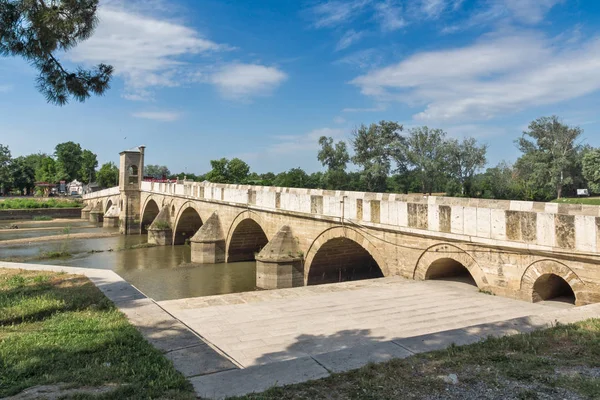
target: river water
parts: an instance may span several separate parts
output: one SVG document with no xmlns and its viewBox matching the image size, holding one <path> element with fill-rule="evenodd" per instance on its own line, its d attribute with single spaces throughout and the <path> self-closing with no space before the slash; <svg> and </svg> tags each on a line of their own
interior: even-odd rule
<svg viewBox="0 0 600 400">
<path fill-rule="evenodd" d="M 167 246 L 131 249 L 132 246 L 147 243 L 147 235 L 129 236 L 118 235 L 106 238 L 72 239 L 5 246 L 0 247 L 0 259 L 17 258 L 34 258 L 46 252 L 59 251 L 67 251 L 74 255 L 70 258 L 51 260 L 32 260 L 27 263 L 48 264 L 113 270 L 148 296 L 157 301 L 250 291 L 256 290 L 256 268 L 255 261 L 205 265 L 191 264 L 190 259 L 191 250 L 189 246 Z M 74 220 L 69 222 L 23 223 L 16 222 L 20 229 L 8 231 L 0 231 L 0 241 L 62 234 L 67 226 L 70 233 L 79 232 L 83 233 L 116 232 L 116 228 L 104 228 L 96 227 L 85 221 Z M 0 222 L 0 227 L 16 223 Z"/>
</svg>

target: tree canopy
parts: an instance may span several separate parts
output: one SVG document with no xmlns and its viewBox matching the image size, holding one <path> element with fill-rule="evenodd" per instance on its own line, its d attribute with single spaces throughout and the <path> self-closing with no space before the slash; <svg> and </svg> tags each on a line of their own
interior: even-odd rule
<svg viewBox="0 0 600 400">
<path fill-rule="evenodd" d="M 378 124 L 372 124 L 368 126 L 362 125 L 354 131 L 352 144 L 354 148 L 354 155 L 351 160 L 362 168 L 361 175 L 368 191 L 379 191 L 384 192 L 386 189 L 386 181 L 391 169 L 391 156 L 397 147 L 405 139 L 399 134 L 403 130 L 403 126 L 395 122 L 387 121 L 382 121 Z"/>
<path fill-rule="evenodd" d="M 541 188 L 548 187 L 553 189 L 556 197 L 561 198 L 563 189 L 565 185 L 573 183 L 574 177 L 571 171 L 573 166 L 576 162 L 576 157 L 580 149 L 577 140 L 582 133 L 581 127 L 570 127 L 561 122 L 557 116 L 539 118 L 530 123 L 527 131 L 523 132 L 523 136 L 517 140 L 518 147 L 524 155 L 517 162 L 517 166 L 522 176 L 536 186 Z"/>
<path fill-rule="evenodd" d="M 157 179 L 164 179 L 168 178 L 171 174 L 171 173 L 168 167 L 163 165 L 164 166 L 156 165 L 145 165 L 144 167 L 144 171 L 143 175 Z"/>
<path fill-rule="evenodd" d="M 102 165 L 101 169 L 97 173 L 97 182 L 101 187 L 106 188 L 117 186 L 119 183 L 119 170 L 113 162 L 109 162 Z"/>
<path fill-rule="evenodd" d="M 72 71 L 67 70 L 59 60 L 57 55 L 68 51 L 81 42 L 91 37 L 98 21 L 96 14 L 99 0 L 0 0 L 0 55 L 21 57 L 38 70 L 37 86 L 48 102 L 61 106 L 67 104 L 70 98 L 83 102 L 92 95 L 103 95 L 109 88 L 113 69 L 111 65 L 101 64 L 89 70 L 79 67 Z"/>
</svg>

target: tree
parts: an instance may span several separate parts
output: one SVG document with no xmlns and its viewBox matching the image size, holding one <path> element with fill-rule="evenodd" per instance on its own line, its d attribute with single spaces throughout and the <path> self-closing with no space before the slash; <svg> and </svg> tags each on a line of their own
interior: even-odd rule
<svg viewBox="0 0 600 400">
<path fill-rule="evenodd" d="M 240 184 L 245 183 L 247 179 L 249 174 L 250 168 L 248 164 L 242 160 L 238 158 L 234 158 L 228 162 L 226 170 L 228 183 L 236 184 Z"/>
<path fill-rule="evenodd" d="M 303 188 L 307 188 L 309 183 L 309 177 L 303 169 L 299 168 L 293 168 L 286 172 L 282 172 L 275 177 L 273 184 L 278 187 Z"/>
<path fill-rule="evenodd" d="M 56 57 L 92 36 L 97 21 L 96 14 L 99 0 L 0 0 L 0 55 L 22 57 L 40 72 L 37 81 L 38 90 L 47 98 L 47 102 L 63 106 L 72 98 L 82 103 L 92 95 L 102 95 L 110 86 L 110 81 L 114 67 L 100 63 L 96 68 L 89 70 L 78 68 L 74 71 L 68 71 Z"/>
<path fill-rule="evenodd" d="M 71 181 L 80 178 L 83 158 L 83 152 L 80 145 L 70 141 L 68 142 L 58 144 L 55 148 L 55 154 L 57 165 L 57 178 Z"/>
<path fill-rule="evenodd" d="M 19 157 L 11 161 L 10 167 L 11 181 L 11 185 L 13 189 L 19 189 L 20 194 L 24 194 L 28 195 L 31 194 L 35 186 L 35 172 L 33 168 L 29 165 L 24 157 Z"/>
<path fill-rule="evenodd" d="M 575 162 L 579 147 L 576 141 L 582 133 L 581 127 L 570 127 L 561 122 L 557 116 L 539 118 L 529 124 L 528 131 L 523 132 L 523 136 L 517 140 L 518 147 L 527 159 L 522 162 L 517 161 L 517 165 L 523 174 L 532 173 L 530 177 L 536 181 L 527 183 L 551 189 L 557 198 L 561 198 L 564 186 L 573 182 L 572 167 Z M 523 169 L 524 166 L 532 168 L 531 172 Z"/>
<path fill-rule="evenodd" d="M 212 169 L 206 175 L 206 179 L 211 182 L 218 183 L 228 183 L 228 178 L 227 167 L 228 161 L 226 158 L 222 158 L 218 160 L 211 160 L 210 162 Z"/>
<path fill-rule="evenodd" d="M 487 169 L 484 173 L 473 176 L 471 192 L 471 196 L 495 199 L 517 200 L 526 198 L 524 188 L 521 184 L 516 171 L 511 165 L 503 161 L 496 166 Z"/>
<path fill-rule="evenodd" d="M 260 175 L 260 179 L 262 182 L 261 184 L 265 186 L 272 186 L 275 184 L 273 183 L 276 177 L 276 175 L 272 172 L 268 172 Z"/>
<path fill-rule="evenodd" d="M 404 139 L 399 135 L 403 129 L 402 125 L 395 122 L 382 121 L 378 124 L 372 124 L 368 127 L 361 125 L 353 134 L 354 137 L 352 142 L 355 154 L 352 158 L 353 162 L 362 167 L 361 176 L 368 191 L 377 191 L 384 192 L 386 189 L 386 181 L 391 169 L 391 155 L 395 152 L 395 148 L 401 144 Z"/>
<path fill-rule="evenodd" d="M 439 129 L 432 129 L 425 126 L 416 128 L 410 130 L 407 138 L 398 147 L 395 153 L 395 159 L 401 171 L 411 170 L 420 182 L 421 189 L 422 193 L 432 193 L 435 184 L 440 182 L 446 171 L 447 149 L 445 139 L 446 133 Z"/>
<path fill-rule="evenodd" d="M 96 169 L 98 166 L 97 156 L 89 150 L 84 150 L 82 154 L 81 163 L 81 169 L 79 174 L 81 182 L 88 184 L 96 180 Z"/>
<path fill-rule="evenodd" d="M 56 163 L 54 159 L 50 157 L 46 157 L 41 160 L 39 165 L 35 172 L 35 180 L 38 182 L 55 183 L 57 179 Z"/>
<path fill-rule="evenodd" d="M 149 177 L 151 177 L 157 179 L 167 179 L 171 174 L 170 170 L 166 166 L 154 165 L 148 165 L 144 166 L 144 171 L 143 175 Z"/>
<path fill-rule="evenodd" d="M 326 165 L 329 171 L 344 171 L 350 159 L 348 153 L 346 143 L 342 141 L 337 142 L 334 146 L 332 137 L 321 136 L 319 140 L 319 145 L 322 147 L 318 154 L 318 159 L 324 167 Z"/>
<path fill-rule="evenodd" d="M 248 179 L 250 168 L 243 160 L 236 158 L 229 160 L 225 158 L 222 158 L 218 160 L 212 160 L 210 161 L 212 169 L 204 176 L 208 181 L 218 183 L 223 183 L 238 184 L 245 183 Z"/>
<path fill-rule="evenodd" d="M 447 142 L 447 150 L 448 162 L 450 169 L 452 175 L 457 179 L 461 186 L 461 195 L 471 195 L 470 190 L 470 184 L 476 172 L 485 166 L 486 162 L 487 145 L 478 145 L 474 138 L 467 138 L 460 142 L 456 139 L 452 139 Z"/>
<path fill-rule="evenodd" d="M 8 147 L 0 144 L 0 195 L 5 195 L 10 185 L 10 169 L 11 155 L 10 151 Z"/>
<path fill-rule="evenodd" d="M 333 138 L 322 136 L 319 140 L 319 145 L 322 147 L 318 154 L 318 159 L 322 164 L 323 166 L 327 166 L 328 170 L 326 174 L 322 178 L 321 184 L 326 188 L 332 190 L 340 190 L 345 189 L 347 182 L 346 166 L 350 159 L 347 149 L 346 143 L 342 141 L 337 142 L 334 147 Z"/>
<path fill-rule="evenodd" d="M 102 165 L 100 169 L 97 173 L 97 183 L 103 188 L 107 188 L 117 186 L 119 183 L 119 170 L 114 163 L 110 162 Z"/>
<path fill-rule="evenodd" d="M 32 168 L 36 171 L 40 168 L 42 162 L 45 158 L 49 157 L 47 154 L 43 153 L 34 153 L 36 154 L 31 154 L 24 157 L 25 162 Z"/>
<path fill-rule="evenodd" d="M 591 191 L 595 193 L 600 193 L 600 149 L 591 149 L 583 156 L 582 165 L 582 172 L 583 176 L 588 183 L 588 186 Z"/>
</svg>

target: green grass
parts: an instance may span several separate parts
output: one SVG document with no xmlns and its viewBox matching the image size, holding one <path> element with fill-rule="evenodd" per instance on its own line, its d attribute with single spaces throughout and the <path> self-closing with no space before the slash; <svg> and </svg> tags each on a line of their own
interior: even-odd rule
<svg viewBox="0 0 600 400">
<path fill-rule="evenodd" d="M 12 199 L 0 200 L 0 210 L 13 209 L 23 209 L 68 208 L 73 208 L 82 207 L 82 202 L 80 201 L 64 199 L 37 199 L 27 198 L 25 199 Z"/>
<path fill-rule="evenodd" d="M 159 351 L 153 348 L 102 293 L 87 278 L 57 273 L 33 272 L 0 269 L 0 398 L 13 395 L 33 386 L 63 383 L 70 387 L 98 387 L 109 384 L 115 385 L 115 390 L 95 397 L 90 394 L 77 394 L 76 399 L 114 399 L 118 398 L 137 399 L 194 399 L 192 387 L 185 379 Z"/>
<path fill-rule="evenodd" d="M 562 198 L 560 199 L 556 199 L 552 201 L 553 203 L 568 204 L 574 204 L 595 205 L 600 206 L 600 198 Z"/>
<path fill-rule="evenodd" d="M 458 347 L 454 346 L 442 351 L 428 353 L 375 365 L 369 365 L 357 370 L 332 376 L 321 380 L 269 390 L 263 393 L 250 395 L 238 398 L 247 400 L 326 399 L 334 400 L 401 399 L 476 399 L 480 398 L 555 399 L 569 398 L 600 399 L 600 319 L 593 319 L 572 325 L 561 325 L 551 329 L 503 338 L 492 338 L 470 346 Z M 460 381 L 457 385 L 446 383 L 440 378 L 455 373 Z"/>
<path fill-rule="evenodd" d="M 48 216 L 34 216 L 33 219 L 33 221 L 52 221 L 53 219 L 52 217 Z"/>
<path fill-rule="evenodd" d="M 160 230 L 162 230 L 171 229 L 171 228 L 170 224 L 166 221 L 156 221 L 152 223 L 147 229 Z"/>
<path fill-rule="evenodd" d="M 39 260 L 43 260 L 60 259 L 69 258 L 73 255 L 71 253 L 65 250 L 61 250 L 57 251 L 48 251 L 41 253 L 42 254 L 35 259 Z"/>
</svg>

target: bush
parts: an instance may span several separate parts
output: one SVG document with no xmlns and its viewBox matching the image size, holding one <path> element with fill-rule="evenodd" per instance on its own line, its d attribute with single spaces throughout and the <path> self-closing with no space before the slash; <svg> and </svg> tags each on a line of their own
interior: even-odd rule
<svg viewBox="0 0 600 400">
<path fill-rule="evenodd" d="M 27 198 L 29 199 L 8 199 L 0 202 L 0 210 L 5 209 L 36 209 L 45 208 L 73 208 L 82 207 L 82 202 L 75 200 L 62 200 L 56 199 L 42 200 Z"/>
</svg>

